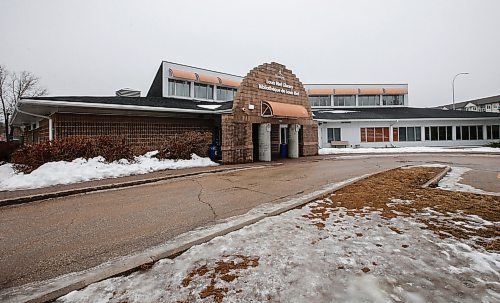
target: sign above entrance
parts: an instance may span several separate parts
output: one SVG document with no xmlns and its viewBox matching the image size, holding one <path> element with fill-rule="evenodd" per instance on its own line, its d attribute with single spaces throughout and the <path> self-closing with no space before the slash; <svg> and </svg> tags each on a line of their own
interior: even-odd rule
<svg viewBox="0 0 500 303">
<path fill-rule="evenodd" d="M 258 84 L 259 89 L 263 90 L 272 91 L 278 93 L 286 94 L 289 95 L 298 96 L 301 94 L 297 91 L 293 90 L 294 87 L 291 85 L 286 84 L 288 83 L 278 81 L 266 80 L 266 84 Z"/>
<path fill-rule="evenodd" d="M 256 123 L 260 123 L 264 117 L 267 122 L 273 122 L 283 118 L 293 119 L 295 124 L 297 119 L 306 119 L 298 124 L 311 123 L 312 118 L 309 101 L 305 90 L 302 84 L 295 74 L 283 65 L 274 62 L 263 64 L 251 70 L 243 80 L 233 100 L 233 114 L 236 120 L 240 119 L 242 121 Z M 286 105 L 300 105 L 300 114 L 278 114 L 271 107 L 262 103 L 264 101 L 274 102 L 281 109 L 281 104 Z M 272 115 L 268 113 L 263 114 L 263 107 L 267 106 Z M 249 109 L 253 106 L 253 110 Z M 287 124 L 285 120 L 284 124 Z"/>
</svg>

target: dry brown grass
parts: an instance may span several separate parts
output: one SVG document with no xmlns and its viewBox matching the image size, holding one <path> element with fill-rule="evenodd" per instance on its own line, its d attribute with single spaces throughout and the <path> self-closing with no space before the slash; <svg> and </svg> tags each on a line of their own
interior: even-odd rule
<svg viewBox="0 0 500 303">
<path fill-rule="evenodd" d="M 467 215 L 474 215 L 491 222 L 500 222 L 500 197 L 470 193 L 448 191 L 435 188 L 422 188 L 421 186 L 440 172 L 442 168 L 417 167 L 409 169 L 396 169 L 372 176 L 341 189 L 328 197 L 331 201 L 325 200 L 319 203 L 305 217 L 312 220 L 319 229 L 324 229 L 324 224 L 319 227 L 318 220 L 324 222 L 328 219 L 331 213 L 340 207 L 347 208 L 347 215 L 364 216 L 363 208 L 379 212 L 382 217 L 389 219 L 399 216 L 414 217 L 442 238 L 451 237 L 467 241 L 475 247 L 481 246 L 490 251 L 500 251 L 500 232 L 497 225 L 483 225 L 479 228 L 472 228 L 473 222 Z M 411 200 L 407 203 L 391 203 L 392 199 Z M 437 212 L 435 216 L 422 216 L 431 211 Z M 404 231 L 392 229 L 396 232 L 401 233 Z"/>
<path fill-rule="evenodd" d="M 181 284 L 184 287 L 188 287 L 196 276 L 205 276 L 207 273 L 210 281 L 206 288 L 203 288 L 199 294 L 200 298 L 213 297 L 214 302 L 222 302 L 226 293 L 230 290 L 226 287 L 216 287 L 217 282 L 221 280 L 227 282 L 231 282 L 238 278 L 238 273 L 242 270 L 248 269 L 250 267 L 254 267 L 258 266 L 260 257 L 252 257 L 241 255 L 232 255 L 230 256 L 223 256 L 223 258 L 236 257 L 236 261 L 232 261 L 218 260 L 212 268 L 206 265 L 200 266 L 192 270 L 183 280 Z"/>
</svg>

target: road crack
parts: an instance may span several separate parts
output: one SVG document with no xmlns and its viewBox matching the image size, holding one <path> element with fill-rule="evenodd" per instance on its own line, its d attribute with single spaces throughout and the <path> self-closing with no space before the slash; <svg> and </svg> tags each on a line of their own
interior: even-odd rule
<svg viewBox="0 0 500 303">
<path fill-rule="evenodd" d="M 197 183 L 200 188 L 200 190 L 198 193 L 197 197 L 199 202 L 207 205 L 210 209 L 213 215 L 213 219 L 214 221 L 217 217 L 217 215 L 214 208 L 213 207 L 209 202 L 202 200 L 202 198 L 201 198 L 204 188 L 202 184 L 196 179 L 191 180 L 196 183 Z"/>
</svg>

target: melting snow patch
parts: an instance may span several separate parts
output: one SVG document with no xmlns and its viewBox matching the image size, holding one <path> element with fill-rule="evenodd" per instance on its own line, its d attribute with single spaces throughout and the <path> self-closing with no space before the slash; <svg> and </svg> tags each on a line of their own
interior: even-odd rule
<svg viewBox="0 0 500 303">
<path fill-rule="evenodd" d="M 391 198 L 391 202 L 387 203 L 387 206 L 391 207 L 395 207 L 397 205 L 409 205 L 413 203 L 413 201 L 411 200 L 406 200 L 393 198 L 392 200 Z"/>
<path fill-rule="evenodd" d="M 212 166 L 219 165 L 208 158 L 203 158 L 193 154 L 191 159 L 187 160 L 160 160 L 154 157 L 158 151 L 149 152 L 144 155 L 135 157 L 134 161 L 130 162 L 124 159 L 109 163 L 101 156 L 86 160 L 81 158 L 68 162 L 64 161 L 50 162 L 43 165 L 29 174 L 19 173 L 15 173 L 12 164 L 5 164 L 0 167 L 0 190 L 12 190 L 38 188 L 61 184 L 68 184 L 100 179 L 111 178 L 147 173 L 155 171 L 170 169 L 179 169 L 197 167 Z"/>
<path fill-rule="evenodd" d="M 198 105 L 196 106 L 201 108 L 213 110 L 220 108 L 218 107 L 221 107 L 221 105 L 212 105 L 208 104 L 210 105 Z"/>
<path fill-rule="evenodd" d="M 500 148 L 482 147 L 456 148 L 436 147 L 393 147 L 389 148 L 323 148 L 319 149 L 319 155 L 338 154 L 356 154 L 387 153 L 457 153 L 472 152 L 495 153 L 500 153 Z"/>
<path fill-rule="evenodd" d="M 497 285 L 500 268 L 500 258 L 498 254 L 475 249 L 452 239 L 441 239 L 429 230 L 422 230 L 416 219 L 396 217 L 388 221 L 369 211 L 361 215 L 349 215 L 349 210 L 342 208 L 332 208 L 323 222 L 323 229 L 315 225 L 320 219 L 309 220 L 308 216 L 327 200 L 318 200 L 313 204 L 309 204 L 300 209 L 294 209 L 278 216 L 269 217 L 257 223 L 192 248 L 174 259 L 157 262 L 150 270 L 102 281 L 60 298 L 56 302 L 175 302 L 179 301 L 208 302 L 436 302 L 493 302 L 500 296 Z M 241 266 L 244 259 L 253 261 L 249 266 Z M 395 232 L 390 228 L 395 228 L 402 232 Z"/>
<path fill-rule="evenodd" d="M 480 194 L 495 195 L 500 196 L 500 193 L 483 191 L 472 186 L 465 184 L 459 183 L 460 180 L 462 180 L 462 175 L 467 172 L 471 170 L 470 168 L 462 167 L 452 167 L 450 171 L 438 184 L 438 187 L 445 190 L 455 191 L 468 192 Z"/>
<path fill-rule="evenodd" d="M 357 112 L 359 111 L 345 110 L 331 110 L 329 111 L 321 111 L 321 113 L 331 113 L 335 114 L 352 113 Z"/>
</svg>

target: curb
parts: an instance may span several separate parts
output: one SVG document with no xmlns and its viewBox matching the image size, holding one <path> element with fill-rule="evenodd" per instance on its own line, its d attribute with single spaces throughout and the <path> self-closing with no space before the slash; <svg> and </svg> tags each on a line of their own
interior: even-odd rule
<svg viewBox="0 0 500 303">
<path fill-rule="evenodd" d="M 439 182 L 451 169 L 451 167 L 450 166 L 446 166 L 441 172 L 421 186 L 422 188 L 435 187 Z"/>
<path fill-rule="evenodd" d="M 43 200 L 56 198 L 104 190 L 135 186 L 140 185 L 162 181 L 206 174 L 214 174 L 224 172 L 237 171 L 241 170 L 275 166 L 279 164 L 266 165 L 252 166 L 244 166 L 229 168 L 224 168 L 204 171 L 202 172 L 196 172 L 160 177 L 145 179 L 109 184 L 98 186 L 80 188 L 40 194 L 11 198 L 0 200 L 0 208 L 2 207 L 21 204 Z"/>
<path fill-rule="evenodd" d="M 233 222 L 219 224 L 208 228 L 213 230 L 207 234 L 199 236 L 193 239 L 189 232 L 185 235 L 186 239 L 180 236 L 170 244 L 149 249 L 141 253 L 108 262 L 84 271 L 69 274 L 49 280 L 8 289 L 0 295 L 0 302 L 20 302 L 39 303 L 52 301 L 72 291 L 81 289 L 89 285 L 112 277 L 130 273 L 139 269 L 143 266 L 167 258 L 173 258 L 192 247 L 209 241 L 216 237 L 222 236 L 269 217 L 275 216 L 324 197 L 351 184 L 388 170 L 379 172 L 365 175 L 328 185 L 317 191 L 280 203 L 282 205 L 268 211 L 264 211 L 259 214 L 233 218 Z"/>
</svg>

